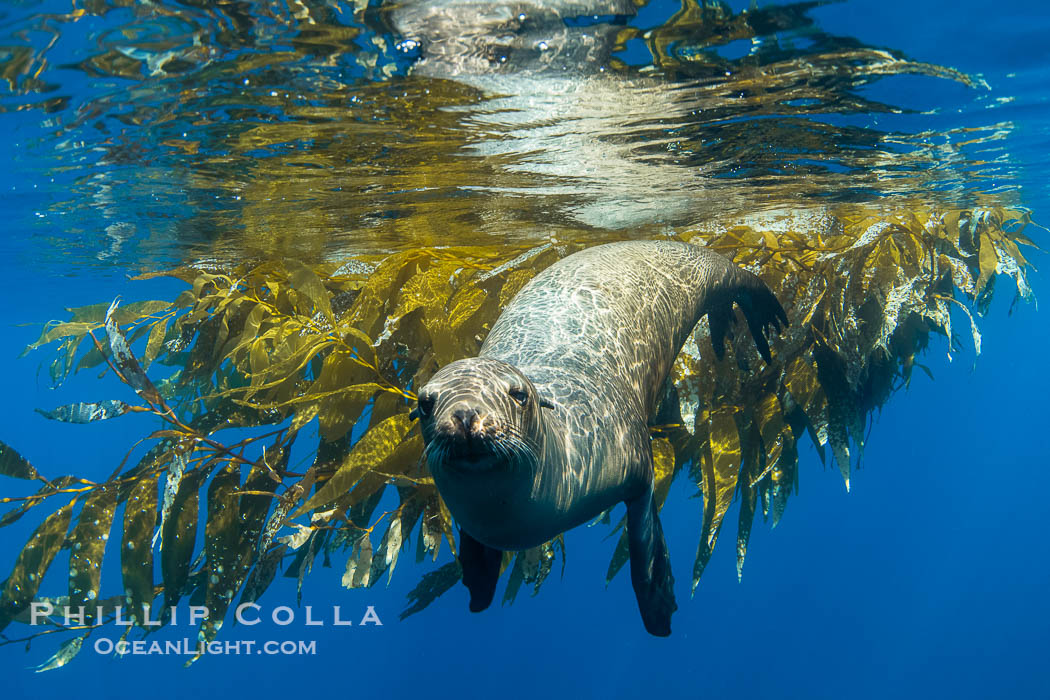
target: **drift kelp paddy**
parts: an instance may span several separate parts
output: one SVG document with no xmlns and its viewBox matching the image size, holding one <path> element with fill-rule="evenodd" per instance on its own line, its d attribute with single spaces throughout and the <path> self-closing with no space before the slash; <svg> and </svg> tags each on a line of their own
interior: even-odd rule
<svg viewBox="0 0 1050 700">
<path fill-rule="evenodd" d="M 214 640 L 229 609 L 260 598 L 279 571 L 303 581 L 317 559 L 345 563 L 344 586 L 368 587 L 391 575 L 402 553 L 435 563 L 413 591 L 404 614 L 417 613 L 460 579 L 451 519 L 427 470 L 418 428 L 409 416 L 417 390 L 444 364 L 475 355 L 501 309 L 539 270 L 589 245 L 622 239 L 675 239 L 709 247 L 763 278 L 791 320 L 766 365 L 742 332 L 716 360 L 703 320 L 679 357 L 651 432 L 660 506 L 675 478 L 689 479 L 704 498 L 691 586 L 697 587 L 734 498 L 740 501 L 736 540 L 739 571 L 757 512 L 776 525 L 798 483 L 800 445 L 809 442 L 846 480 L 861 459 L 869 416 L 909 379 L 933 333 L 980 347 L 979 317 L 1004 276 L 1022 300 L 1033 296 L 1025 277 L 1029 216 L 1010 185 L 1009 123 L 951 124 L 864 96 L 902 74 L 965 86 L 979 102 L 986 87 L 976 78 L 819 30 L 811 18 L 817 2 L 732 12 L 722 5 L 688 2 L 658 27 L 636 26 L 631 2 L 318 4 L 251 5 L 82 4 L 50 14 L 8 18 L 0 68 L 7 85 L 0 110 L 38 114 L 43 131 L 31 145 L 63 186 L 33 224 L 55 258 L 87 249 L 92 263 L 134 269 L 141 277 L 173 276 L 187 285 L 175 300 L 70 299 L 70 318 L 49 323 L 29 349 L 55 353 L 46 363 L 56 385 L 76 371 L 105 369 L 135 393 L 106 378 L 98 386 L 124 398 L 46 409 L 49 419 L 84 423 L 140 412 L 156 415 L 156 429 L 105 474 L 57 476 L 59 465 L 33 464 L 32 449 L 5 435 L 0 474 L 40 483 L 35 495 L 9 497 L 0 527 L 31 513 L 44 518 L 14 563 L 0 599 L 0 627 L 29 621 L 32 602 L 87 609 L 47 668 L 66 664 L 91 634 L 120 614 L 144 624 L 143 606 L 207 605 L 200 641 Z M 504 556 L 505 601 L 542 584 L 566 546 L 561 536 L 541 547 Z M 101 567 L 119 564 L 124 590 L 101 590 Z M 627 560 L 627 539 L 621 534 L 606 575 L 611 581 Z M 93 52 L 69 57 L 63 45 L 87 33 Z M 68 552 L 68 584 L 46 574 Z M 874 129 L 872 114 L 882 123 L 923 124 L 923 129 Z M 89 81 L 87 93 L 64 86 L 71 74 Z"/>
</svg>

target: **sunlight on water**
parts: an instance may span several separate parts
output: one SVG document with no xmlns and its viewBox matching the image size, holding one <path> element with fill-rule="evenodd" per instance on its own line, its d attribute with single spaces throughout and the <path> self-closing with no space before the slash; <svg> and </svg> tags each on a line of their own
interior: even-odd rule
<svg viewBox="0 0 1050 700">
<path fill-rule="evenodd" d="M 47 170 L 55 185 L 41 196 L 31 224 L 51 255 L 81 254 L 100 262 L 155 267 L 186 259 L 238 259 L 289 255 L 308 259 L 445 244 L 542 241 L 551 237 L 601 240 L 685 230 L 724 216 L 771 208 L 919 196 L 929 203 L 974 204 L 977 193 L 1010 189 L 1014 173 L 1003 143 L 1012 126 L 982 114 L 969 122 L 874 98 L 872 88 L 908 79 L 975 103 L 988 95 L 982 80 L 822 30 L 811 17 L 819 3 L 773 6 L 735 13 L 720 2 L 667 4 L 656 20 L 628 0 L 574 0 L 544 3 L 407 2 L 380 6 L 324 1 L 249 4 L 96 2 L 3 6 L 5 34 L 0 40 L 0 111 L 30 110 L 40 130 L 16 133 L 18 157 Z"/>
</svg>

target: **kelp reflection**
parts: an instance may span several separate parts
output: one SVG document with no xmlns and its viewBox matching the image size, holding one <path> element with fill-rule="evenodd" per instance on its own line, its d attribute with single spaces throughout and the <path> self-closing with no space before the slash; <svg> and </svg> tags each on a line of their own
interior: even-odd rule
<svg viewBox="0 0 1050 700">
<path fill-rule="evenodd" d="M 806 3 L 731 14 L 721 4 L 686 2 L 668 21 L 652 30 L 631 26 L 633 3 L 407 3 L 386 7 L 299 2 L 277 10 L 247 5 L 87 4 L 71 13 L 24 20 L 54 39 L 45 47 L 14 46 L 0 57 L 8 109 L 39 108 L 50 114 L 50 132 L 35 148 L 52 148 L 72 180 L 69 200 L 53 206 L 102 226 L 98 258 L 118 263 L 138 254 L 146 275 L 171 274 L 189 287 L 176 299 L 76 308 L 67 322 L 49 324 L 32 348 L 57 347 L 49 372 L 56 384 L 81 368 L 108 367 L 139 397 L 41 410 L 55 421 L 88 422 L 150 412 L 163 424 L 108 479 L 46 478 L 13 448 L 0 444 L 0 474 L 42 484 L 0 518 L 0 528 L 40 505 L 50 512 L 23 549 L 0 597 L 0 628 L 27 619 L 31 601 L 88 606 L 89 620 L 45 667 L 62 666 L 119 605 L 142 626 L 142 604 L 204 603 L 212 611 L 200 637 L 214 639 L 230 606 L 259 599 L 280 570 L 302 583 L 315 561 L 345 556 L 344 586 L 366 588 L 390 574 L 413 537 L 416 561 L 439 558 L 443 539 L 455 550 L 451 520 L 421 459 L 421 437 L 407 416 L 415 391 L 440 365 L 475 353 L 501 308 L 540 269 L 588 244 L 631 237 L 672 237 L 712 247 L 762 275 L 788 311 L 792 323 L 766 366 L 743 340 L 715 361 L 703 322 L 679 358 L 652 432 L 660 502 L 676 477 L 690 480 L 704 497 L 692 583 L 698 585 L 732 501 L 739 495 L 738 567 L 742 567 L 755 514 L 778 522 L 799 479 L 798 443 L 807 440 L 848 479 L 863 450 L 866 420 L 910 375 L 933 332 L 955 339 L 952 322 L 962 319 L 979 352 L 980 336 L 974 318 L 1004 275 L 1029 299 L 1022 249 L 1029 217 L 1006 193 L 989 194 L 981 178 L 1002 172 L 999 126 L 905 133 L 864 127 L 862 116 L 904 111 L 864 97 L 863 86 L 889 76 L 912 74 L 974 86 L 968 76 L 815 29 Z M 48 50 L 92 18 L 98 48 L 76 66 L 113 90 L 73 101 L 49 78 Z M 505 601 L 544 581 L 564 547 L 560 539 L 533 550 L 505 555 Z M 460 579 L 455 559 L 422 576 L 404 615 L 419 611 Z M 102 598 L 100 571 L 107 537 L 119 531 L 123 594 Z M 70 550 L 68 596 L 44 595 L 41 581 L 64 547 Z M 632 40 L 649 48 L 644 66 L 621 60 Z M 746 55 L 730 59 L 721 49 L 737 39 L 752 42 Z M 611 580 L 627 560 L 622 537 L 606 574 Z M 82 218 L 57 238 L 85 235 Z"/>
<path fill-rule="evenodd" d="M 1000 142 L 1006 126 L 937 124 L 917 134 L 873 128 L 868 117 L 908 111 L 864 96 L 872 82 L 908 74 L 974 85 L 973 79 L 947 68 L 914 61 L 899 53 L 821 32 L 809 17 L 816 3 L 769 7 L 733 15 L 722 4 L 686 2 L 663 25 L 649 29 L 628 24 L 637 9 L 632 2 L 461 3 L 452 0 L 372 6 L 324 2 L 241 4 L 88 3 L 68 14 L 36 15 L 20 21 L 0 63 L 10 91 L 0 102 L 9 111 L 43 106 L 51 112 L 37 150 L 49 155 L 62 182 L 38 227 L 49 227 L 56 252 L 92 240 L 106 262 L 142 260 L 173 263 L 187 258 L 314 257 L 404 249 L 417 245 L 539 241 L 554 228 L 569 237 L 611 229 L 691 226 L 705 219 L 751 212 L 779 201 L 852 201 L 919 192 L 970 205 L 984 175 L 1010 181 Z M 92 48 L 74 62 L 54 65 L 50 56 L 85 35 Z M 87 94 L 74 93 L 60 82 L 70 67 L 90 76 Z M 726 57 L 741 41 L 748 43 L 746 56 Z M 645 46 L 648 61 L 623 62 Z"/>
</svg>

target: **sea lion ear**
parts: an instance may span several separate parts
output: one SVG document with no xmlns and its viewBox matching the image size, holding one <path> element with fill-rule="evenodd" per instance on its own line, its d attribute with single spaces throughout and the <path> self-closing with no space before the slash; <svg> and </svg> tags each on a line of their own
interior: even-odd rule
<svg viewBox="0 0 1050 700">
<path fill-rule="evenodd" d="M 554 407 L 553 402 L 546 398 L 538 395 L 538 402 L 540 407 L 544 408 L 553 409 Z"/>
</svg>

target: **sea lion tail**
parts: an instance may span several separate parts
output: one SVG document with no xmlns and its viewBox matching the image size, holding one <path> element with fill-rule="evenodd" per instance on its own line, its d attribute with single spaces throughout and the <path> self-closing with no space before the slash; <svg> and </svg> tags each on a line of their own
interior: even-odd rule
<svg viewBox="0 0 1050 700">
<path fill-rule="evenodd" d="M 627 502 L 627 528 L 631 573 L 631 577 L 643 623 L 650 634 L 663 637 L 671 635 L 671 615 L 677 608 L 673 589 L 674 581 L 671 571 L 670 558 L 651 487 L 644 495 Z"/>
</svg>

